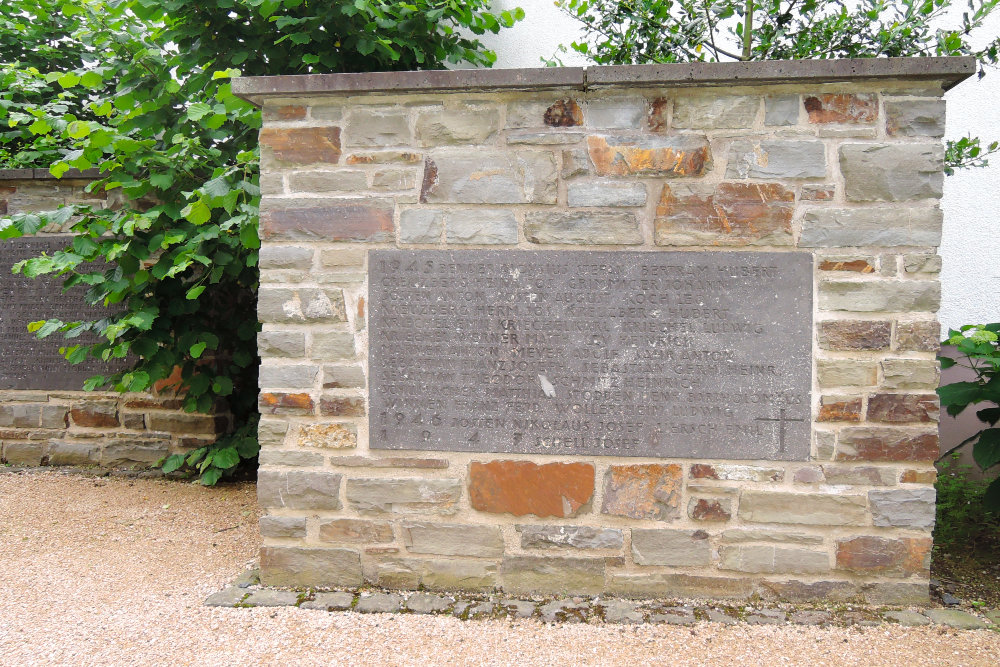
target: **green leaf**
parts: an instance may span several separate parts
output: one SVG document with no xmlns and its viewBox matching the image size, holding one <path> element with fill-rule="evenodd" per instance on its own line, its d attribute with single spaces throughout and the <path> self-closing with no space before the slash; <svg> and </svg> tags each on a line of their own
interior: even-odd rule
<svg viewBox="0 0 1000 667">
<path fill-rule="evenodd" d="M 191 346 L 189 350 L 191 357 L 195 359 L 200 358 L 207 346 L 205 342 L 200 342 Z"/>
<path fill-rule="evenodd" d="M 149 177 L 150 184 L 161 190 L 165 190 L 173 184 L 174 178 L 171 172 L 164 173 L 152 174 Z"/>
<path fill-rule="evenodd" d="M 188 300 L 194 300 L 198 298 L 207 287 L 203 285 L 199 285 L 187 290 L 185 298 Z"/>
<path fill-rule="evenodd" d="M 992 481 L 985 491 L 983 498 L 983 507 L 994 514 L 1000 514 L 1000 477 Z"/>
<path fill-rule="evenodd" d="M 176 471 L 184 465 L 184 454 L 175 454 L 166 458 L 162 466 L 162 471 L 166 474 Z"/>
<path fill-rule="evenodd" d="M 103 78 L 100 73 L 92 70 L 86 72 L 81 76 L 80 81 L 84 86 L 91 89 L 95 89 L 101 86 L 103 82 Z"/>
<path fill-rule="evenodd" d="M 181 215 L 190 222 L 196 225 L 200 225 L 209 221 L 211 217 L 211 209 L 200 199 L 185 206 L 181 211 Z"/>
<path fill-rule="evenodd" d="M 84 138 L 90 135 L 91 131 L 88 123 L 81 121 L 72 121 L 67 127 L 67 132 L 70 137 L 76 139 Z"/>
<path fill-rule="evenodd" d="M 244 224 L 240 229 L 240 236 L 241 244 L 246 248 L 255 249 L 260 248 L 260 241 L 256 227 L 249 224 Z"/>
<path fill-rule="evenodd" d="M 200 479 L 201 484 L 208 486 L 214 486 L 221 478 L 223 474 L 222 470 L 216 467 L 211 467 L 203 472 Z"/>
<path fill-rule="evenodd" d="M 241 458 L 248 459 L 258 455 L 260 448 L 258 441 L 255 437 L 247 437 L 239 440 L 236 446 L 239 454 Z"/>
<path fill-rule="evenodd" d="M 80 83 L 81 77 L 74 73 L 68 72 L 59 76 L 57 80 L 60 86 L 66 89 L 73 87 Z"/>
<path fill-rule="evenodd" d="M 965 406 L 974 401 L 980 396 L 982 389 L 978 383 L 970 382 L 957 382 L 939 387 L 937 391 L 943 405 Z"/>
<path fill-rule="evenodd" d="M 28 130 L 34 135 L 42 135 L 50 133 L 52 129 L 51 125 L 44 119 L 38 119 L 28 126 Z"/>
<path fill-rule="evenodd" d="M 187 111 L 187 117 L 191 120 L 197 121 L 212 112 L 212 108 L 209 104 L 202 102 L 191 104 Z"/>
<path fill-rule="evenodd" d="M 240 460 L 240 456 L 235 447 L 229 447 L 218 450 L 214 455 L 213 464 L 218 467 L 224 469 L 232 468 L 239 464 Z"/>
<path fill-rule="evenodd" d="M 937 358 L 940 364 L 942 369 L 946 369 L 954 366 L 957 362 L 953 359 L 949 357 L 943 356 L 938 356 Z"/>
<path fill-rule="evenodd" d="M 973 457 L 980 469 L 985 471 L 1000 462 L 1000 429 L 996 428 L 990 428 L 981 432 L 979 438 L 973 447 Z"/>
</svg>

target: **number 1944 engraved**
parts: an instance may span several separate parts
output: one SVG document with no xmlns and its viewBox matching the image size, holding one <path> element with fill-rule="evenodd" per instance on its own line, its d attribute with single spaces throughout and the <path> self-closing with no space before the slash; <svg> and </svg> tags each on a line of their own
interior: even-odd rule
<svg viewBox="0 0 1000 667">
<path fill-rule="evenodd" d="M 370 426 L 371 448 L 660 457 L 805 460 L 809 453 L 812 308 L 812 261 L 809 253 L 707 252 L 486 251 L 376 250 L 369 255 Z"/>
</svg>

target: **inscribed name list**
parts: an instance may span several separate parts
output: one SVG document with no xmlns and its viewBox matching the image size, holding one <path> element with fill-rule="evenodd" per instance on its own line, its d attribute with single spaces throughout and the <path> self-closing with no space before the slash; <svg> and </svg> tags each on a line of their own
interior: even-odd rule
<svg viewBox="0 0 1000 667">
<path fill-rule="evenodd" d="M 371 448 L 576 455 L 794 460 L 807 460 L 810 448 L 812 297 L 812 258 L 807 252 L 651 252 L 440 250 L 376 250 L 369 253 L 369 306 L 370 444 Z"/>
<path fill-rule="evenodd" d="M 30 322 L 54 318 L 69 322 L 95 319 L 108 316 L 108 311 L 87 305 L 84 300 L 85 286 L 76 287 L 64 293 L 61 279 L 44 276 L 33 279 L 11 272 L 11 267 L 19 261 L 65 249 L 72 243 L 72 237 L 53 236 L 15 239 L 0 242 L 0 389 L 81 390 L 86 379 L 97 374 L 107 374 L 119 368 L 121 364 L 111 365 L 91 359 L 77 365 L 71 364 L 60 355 L 59 348 L 68 345 L 94 343 L 94 337 L 83 336 L 67 341 L 59 332 L 41 340 L 26 329 Z"/>
</svg>

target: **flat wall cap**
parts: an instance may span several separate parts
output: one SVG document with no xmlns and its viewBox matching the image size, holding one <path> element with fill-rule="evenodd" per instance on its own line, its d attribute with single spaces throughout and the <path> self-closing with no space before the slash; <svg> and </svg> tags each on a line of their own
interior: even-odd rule
<svg viewBox="0 0 1000 667">
<path fill-rule="evenodd" d="M 237 78 L 232 81 L 233 93 L 258 105 L 268 97 L 355 93 L 424 92 L 567 89 L 586 90 L 603 87 L 640 86 L 713 86 L 791 83 L 825 83 L 846 81 L 888 79 L 938 81 L 945 91 L 977 72 L 977 61 L 972 57 L 921 57 L 917 58 L 879 58 L 666 64 L 551 68 L 446 70 L 300 75 Z"/>
</svg>

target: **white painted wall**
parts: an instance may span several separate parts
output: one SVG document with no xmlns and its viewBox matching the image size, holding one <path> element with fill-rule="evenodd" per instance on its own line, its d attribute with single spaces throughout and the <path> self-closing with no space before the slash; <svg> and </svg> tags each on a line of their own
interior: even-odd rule
<svg viewBox="0 0 1000 667">
<path fill-rule="evenodd" d="M 944 199 L 945 227 L 941 251 L 943 257 L 941 321 L 946 328 L 968 323 L 1000 321 L 1000 175 L 1000 155 L 989 168 L 961 171 L 946 179 Z M 551 0 L 494 0 L 493 6 L 496 11 L 520 6 L 526 11 L 526 18 L 512 29 L 484 37 L 482 41 L 499 55 L 495 68 L 540 67 L 542 57 L 551 57 L 559 46 L 581 38 L 577 22 L 560 11 Z M 947 94 L 948 106 L 947 137 L 956 138 L 970 134 L 986 141 L 1000 138 L 1000 71 L 992 71 L 982 81 L 968 80 Z M 995 14 L 981 32 L 981 40 L 1000 34 L 1000 14 Z M 586 59 L 571 51 L 561 57 L 565 65 L 586 65 Z"/>
</svg>

